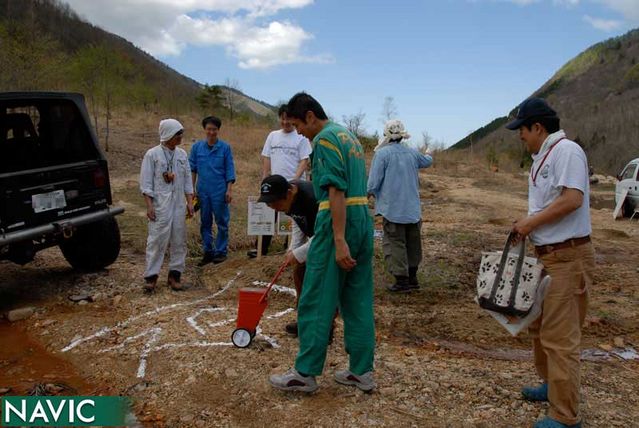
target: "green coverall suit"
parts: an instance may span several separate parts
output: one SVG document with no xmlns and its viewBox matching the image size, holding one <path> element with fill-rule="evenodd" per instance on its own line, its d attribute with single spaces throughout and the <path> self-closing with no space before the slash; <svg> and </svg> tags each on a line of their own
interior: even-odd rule
<svg viewBox="0 0 639 428">
<path fill-rule="evenodd" d="M 298 308 L 298 327 L 300 347 L 295 364 L 297 371 L 306 375 L 321 375 L 325 361 L 329 335 L 337 306 L 344 321 L 345 348 L 350 357 L 350 371 L 356 375 L 361 375 L 373 369 L 375 338 L 373 306 L 373 274 L 372 269 L 373 247 L 373 223 L 369 213 L 366 195 L 367 175 L 363 148 L 354 136 L 342 126 L 330 122 L 313 138 L 312 177 L 315 194 L 320 204 L 315 226 L 315 231 L 308 255 L 306 273 Z M 345 192 L 346 204 L 345 238 L 352 258 L 358 263 L 349 273 L 337 265 L 331 214 L 329 204 L 329 186 Z"/>
</svg>

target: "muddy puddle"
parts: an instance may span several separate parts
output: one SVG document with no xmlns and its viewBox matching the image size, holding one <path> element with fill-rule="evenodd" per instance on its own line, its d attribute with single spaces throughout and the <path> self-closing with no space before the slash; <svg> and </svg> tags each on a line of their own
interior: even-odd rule
<svg viewBox="0 0 639 428">
<path fill-rule="evenodd" d="M 0 390 L 11 389 L 5 393 L 11 395 L 94 395 L 99 389 L 87 382 L 71 363 L 54 355 L 43 346 L 32 338 L 20 326 L 0 320 Z"/>
</svg>

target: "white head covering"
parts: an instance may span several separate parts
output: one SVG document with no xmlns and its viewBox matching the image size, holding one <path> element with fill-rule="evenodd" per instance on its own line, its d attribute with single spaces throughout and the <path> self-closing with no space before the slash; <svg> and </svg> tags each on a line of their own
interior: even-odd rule
<svg viewBox="0 0 639 428">
<path fill-rule="evenodd" d="M 394 119 L 386 122 L 384 129 L 383 137 L 378 141 L 378 145 L 375 147 L 374 151 L 378 150 L 384 146 L 389 144 L 391 141 L 396 140 L 408 139 L 410 136 L 406 131 L 403 124 L 400 120 Z"/>
<path fill-rule="evenodd" d="M 182 125 L 179 121 L 170 118 L 170 119 L 161 120 L 159 126 L 159 137 L 161 143 L 169 141 L 176 133 L 183 129 Z"/>
</svg>

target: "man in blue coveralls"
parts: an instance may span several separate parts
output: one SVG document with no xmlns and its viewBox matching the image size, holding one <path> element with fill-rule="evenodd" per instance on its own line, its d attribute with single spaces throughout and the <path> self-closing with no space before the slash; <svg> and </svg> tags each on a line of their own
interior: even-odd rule
<svg viewBox="0 0 639 428">
<path fill-rule="evenodd" d="M 206 139 L 196 142 L 192 147 L 189 159 L 193 183 L 200 204 L 201 222 L 200 230 L 202 238 L 204 255 L 198 265 L 203 266 L 209 263 L 220 263 L 227 259 L 230 214 L 229 205 L 232 200 L 232 187 L 235 181 L 235 173 L 232 152 L 228 143 L 218 139 L 218 133 L 221 126 L 221 119 L 209 115 L 201 121 L 206 134 Z M 216 220 L 217 234 L 214 247 L 212 228 L 213 218 Z"/>
</svg>

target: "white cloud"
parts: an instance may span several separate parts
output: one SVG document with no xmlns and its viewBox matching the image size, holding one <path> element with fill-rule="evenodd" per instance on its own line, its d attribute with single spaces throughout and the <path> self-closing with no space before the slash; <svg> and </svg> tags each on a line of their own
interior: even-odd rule
<svg viewBox="0 0 639 428">
<path fill-rule="evenodd" d="M 554 5 L 572 8 L 589 3 L 602 5 L 605 8 L 620 14 L 623 19 L 606 19 L 599 17 L 593 17 L 589 15 L 585 15 L 583 19 L 597 29 L 605 31 L 612 31 L 617 29 L 626 24 L 636 25 L 639 24 L 639 0 L 551 0 Z M 524 6 L 545 1 L 543 0 L 491 0 L 498 1 L 508 2 Z M 479 0 L 468 0 L 471 1 L 481 1 Z"/>
<path fill-rule="evenodd" d="M 333 60 L 329 55 L 305 55 L 303 46 L 314 37 L 299 26 L 287 21 L 279 21 L 272 17 L 282 10 L 302 8 L 312 4 L 312 0 L 95 0 L 66 0 L 73 9 L 92 23 L 128 39 L 153 55 L 164 56 L 177 56 L 189 45 L 208 46 L 223 46 L 228 54 L 237 58 L 240 68 L 257 68 L 261 69 L 298 62 L 328 62 Z"/>
<path fill-rule="evenodd" d="M 586 22 L 593 26 L 596 29 L 608 32 L 613 31 L 619 28 L 623 23 L 622 21 L 605 19 L 598 18 L 594 18 L 586 14 L 583 18 Z"/>
<path fill-rule="evenodd" d="M 595 0 L 598 2 L 619 13 L 627 20 L 634 24 L 639 24 L 639 0 Z"/>
</svg>

